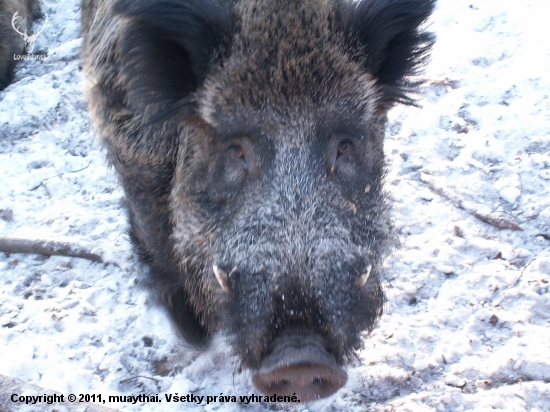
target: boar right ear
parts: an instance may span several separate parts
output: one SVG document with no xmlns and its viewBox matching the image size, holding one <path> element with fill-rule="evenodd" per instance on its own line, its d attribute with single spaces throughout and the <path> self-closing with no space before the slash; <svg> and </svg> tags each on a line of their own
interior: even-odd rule
<svg viewBox="0 0 550 412">
<path fill-rule="evenodd" d="M 433 44 L 434 40 L 433 34 L 421 31 L 419 27 L 429 16 L 433 10 L 436 0 L 362 0 L 360 1 L 347 3 L 342 15 L 346 40 L 367 71 L 374 77 L 381 93 L 380 105 L 382 109 L 386 109 L 396 102 L 408 104 L 414 104 L 414 100 L 408 94 L 414 92 L 418 83 L 412 82 L 408 77 L 417 74 L 424 63 Z"/>
<path fill-rule="evenodd" d="M 188 101 L 206 77 L 210 64 L 216 55 L 228 49 L 232 38 L 233 25 L 230 11 L 225 2 L 212 0 L 162 0 L 158 1 L 142 0 L 122 0 L 115 3 L 114 12 L 128 18 L 119 45 L 119 62 L 123 84 L 127 85 L 127 103 L 133 110 L 147 114 L 152 105 L 156 111 L 159 106 L 169 110 L 169 105 L 177 102 Z"/>
</svg>

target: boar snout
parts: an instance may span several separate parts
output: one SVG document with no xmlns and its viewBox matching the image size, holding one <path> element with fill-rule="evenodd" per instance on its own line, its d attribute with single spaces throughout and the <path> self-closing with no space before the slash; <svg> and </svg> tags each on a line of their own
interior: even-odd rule
<svg viewBox="0 0 550 412">
<path fill-rule="evenodd" d="M 253 377 L 253 383 L 262 392 L 269 395 L 274 394 L 284 396 L 296 395 L 300 402 L 306 402 L 330 396 L 344 385 L 347 380 L 347 374 L 335 361 L 324 348 L 322 338 L 317 335 L 294 335 L 290 336 L 283 336 L 275 339 L 272 345 L 273 351 L 263 360 L 260 368 Z"/>
</svg>

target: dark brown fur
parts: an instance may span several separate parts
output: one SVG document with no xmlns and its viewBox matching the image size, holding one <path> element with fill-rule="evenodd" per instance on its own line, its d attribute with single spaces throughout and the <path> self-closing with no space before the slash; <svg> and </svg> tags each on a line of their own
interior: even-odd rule
<svg viewBox="0 0 550 412">
<path fill-rule="evenodd" d="M 361 343 L 361 332 L 374 328 L 384 301 L 379 280 L 382 263 L 395 240 L 383 185 L 384 170 L 383 141 L 387 110 L 396 102 L 413 103 L 410 93 L 418 85 L 408 80 L 422 64 L 433 39 L 417 29 L 434 8 L 432 0 L 366 0 L 356 3 L 340 0 L 187 0 L 94 2 L 83 1 L 84 67 L 88 76 L 90 109 L 110 159 L 118 173 L 127 196 L 132 240 L 143 260 L 151 267 L 151 278 L 161 299 L 186 341 L 200 348 L 220 329 L 224 329 L 244 366 L 258 370 L 277 339 L 315 334 L 338 366 L 346 363 Z M 221 288 L 212 272 L 215 265 L 229 275 Z M 363 274 L 371 272 L 365 285 L 359 281 Z"/>
<path fill-rule="evenodd" d="M 40 12 L 39 5 L 37 0 L 0 0 L 0 90 L 2 90 L 10 84 L 14 75 L 14 71 L 17 61 L 14 57 L 14 54 L 21 55 L 25 53 L 25 42 L 19 34 L 12 28 L 12 19 L 15 13 L 19 13 L 18 25 L 23 33 L 26 29 L 30 35 L 33 19 L 40 17 Z"/>
</svg>

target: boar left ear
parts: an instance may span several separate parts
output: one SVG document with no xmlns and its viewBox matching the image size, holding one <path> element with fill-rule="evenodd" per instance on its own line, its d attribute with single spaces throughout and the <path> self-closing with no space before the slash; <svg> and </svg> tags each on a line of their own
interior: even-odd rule
<svg viewBox="0 0 550 412">
<path fill-rule="evenodd" d="M 203 82 L 208 72 L 210 65 L 217 55 L 228 49 L 232 38 L 233 26 L 231 13 L 225 1 L 209 0 L 121 0 L 114 2 L 113 11 L 126 19 L 118 44 L 117 61 L 126 91 L 126 103 L 134 110 L 143 114 L 149 114 L 161 107 L 168 111 L 174 103 L 185 103 L 192 100 L 192 95 Z"/>
<path fill-rule="evenodd" d="M 395 103 L 414 104 L 414 100 L 408 94 L 414 92 L 419 83 L 411 81 L 408 77 L 418 74 L 419 70 L 425 62 L 431 47 L 434 42 L 433 34 L 421 31 L 419 27 L 429 16 L 433 10 L 436 0 L 362 0 L 357 2 L 347 3 L 342 15 L 346 40 L 367 71 L 375 78 L 381 93 L 380 108 L 385 110 Z"/>
</svg>

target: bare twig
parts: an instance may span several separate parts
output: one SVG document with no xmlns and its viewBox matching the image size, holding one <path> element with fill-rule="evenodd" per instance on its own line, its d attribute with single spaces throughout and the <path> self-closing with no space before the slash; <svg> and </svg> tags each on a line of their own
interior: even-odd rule
<svg viewBox="0 0 550 412">
<path fill-rule="evenodd" d="M 143 378 L 152 380 L 158 383 L 160 382 L 160 380 L 156 378 L 146 376 L 138 375 L 136 376 L 130 377 L 122 380 L 118 383 L 124 383 L 129 381 L 132 380 L 139 378 Z"/>
<path fill-rule="evenodd" d="M 455 195 L 450 193 L 446 189 L 435 186 L 433 177 L 424 173 L 420 173 L 421 180 L 427 185 L 430 190 L 452 202 L 457 207 L 464 210 L 475 217 L 484 222 L 501 229 L 519 230 L 523 230 L 518 224 L 509 219 L 499 216 L 495 214 L 487 208 L 470 201 L 464 200 Z"/>
<path fill-rule="evenodd" d="M 52 176 L 44 179 L 44 181 L 47 180 L 57 177 L 60 177 L 66 174 L 77 173 L 86 169 L 91 165 L 91 161 L 90 161 L 87 166 L 77 170 L 69 171 Z"/>
<path fill-rule="evenodd" d="M 43 187 L 49 199 L 51 200 L 51 196 L 50 192 L 47 187 L 43 180 L 41 183 L 40 183 L 36 186 L 30 189 L 30 191 L 32 191 L 36 190 L 40 187 Z"/>
<path fill-rule="evenodd" d="M 62 241 L 41 240 L 35 239 L 25 239 L 9 237 L 0 237 L 0 252 L 12 253 L 38 254 L 51 256 L 52 255 L 56 255 L 81 258 L 90 260 L 96 262 L 103 262 L 102 256 L 92 252 L 85 248 L 84 246 Z"/>
<path fill-rule="evenodd" d="M 64 172 L 44 179 L 36 186 L 30 189 L 30 191 L 33 191 L 37 189 L 42 186 L 45 190 L 46 191 L 49 198 L 51 199 L 51 195 L 47 187 L 44 182 L 50 179 L 57 177 L 61 178 L 62 175 L 73 173 L 77 173 L 86 169 L 90 166 L 91 162 L 92 161 L 90 161 L 87 166 L 77 170 Z"/>
<path fill-rule="evenodd" d="M 523 275 L 523 274 L 528 267 L 529 267 L 531 263 L 537 259 L 537 257 L 533 258 L 522 268 L 522 269 L 519 276 L 518 277 L 514 283 L 514 286 L 516 286 Z"/>
</svg>

